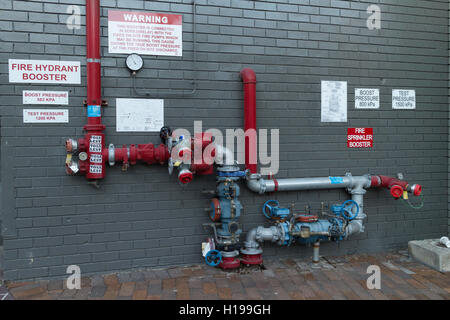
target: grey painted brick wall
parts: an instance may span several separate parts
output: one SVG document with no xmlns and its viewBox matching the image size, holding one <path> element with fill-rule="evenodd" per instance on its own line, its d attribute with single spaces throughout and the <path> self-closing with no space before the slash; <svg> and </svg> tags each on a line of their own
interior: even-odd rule
<svg viewBox="0 0 450 320">
<path fill-rule="evenodd" d="M 202 120 L 205 128 L 237 128 L 243 126 L 243 95 L 239 72 L 243 67 L 253 67 L 257 74 L 257 123 L 260 128 L 280 128 L 281 142 L 280 150 L 281 166 L 279 177 L 304 177 L 368 173 L 393 175 L 402 171 L 408 180 L 424 185 L 425 203 L 423 210 L 414 211 L 391 198 L 386 190 L 371 191 L 366 195 L 367 229 L 364 234 L 339 244 L 329 243 L 322 246 L 322 255 L 370 252 L 405 246 L 408 240 L 435 237 L 447 232 L 448 218 L 447 190 L 448 153 L 448 1 L 426 0 L 388 0 L 350 1 L 320 0 L 198 0 L 198 93 L 189 99 L 165 99 L 165 124 L 175 128 L 182 127 L 193 130 L 193 120 Z M 22 279 L 64 276 L 68 265 L 77 263 L 85 274 L 132 268 L 201 263 L 200 244 L 208 234 L 201 225 L 209 220 L 203 211 L 210 199 L 199 191 L 214 186 L 214 177 L 198 177 L 185 188 L 161 166 L 135 166 L 123 174 L 119 167 L 109 168 L 100 190 L 95 190 L 81 177 L 66 177 L 64 170 L 65 151 L 63 145 L 67 137 L 81 137 L 86 113 L 82 103 L 86 93 L 84 28 L 71 31 L 64 26 L 66 5 L 80 3 L 84 15 L 84 1 L 22 1 L 0 0 L 0 18 L 1 168 L 5 279 Z M 145 69 L 138 74 L 140 88 L 163 90 L 189 87 L 192 74 L 192 9 L 190 0 L 144 1 L 102 0 L 103 95 L 111 105 L 104 109 L 107 143 L 121 144 L 159 142 L 158 134 L 127 134 L 115 132 L 115 97 L 133 97 L 129 73 L 124 67 L 124 55 L 107 53 L 107 12 L 111 9 L 130 9 L 183 14 L 184 48 L 183 58 L 145 56 Z M 82 84 L 65 86 L 8 84 L 8 58 L 74 60 L 82 63 Z M 70 94 L 70 123 L 66 125 L 23 124 L 21 94 L 24 89 L 68 90 Z M 293 192 L 261 196 L 250 193 L 244 186 L 241 200 L 245 208 L 242 220 L 244 231 L 266 222 L 261 213 L 261 206 L 267 199 L 276 198 L 286 205 L 293 202 L 299 210 L 308 204 L 317 211 L 321 201 L 335 203 L 348 199 L 345 191 Z M 320 121 L 320 80 L 348 80 L 348 123 L 323 125 Z M 346 146 L 346 127 L 374 127 L 375 143 L 373 150 L 349 150 Z M 381 107 L 379 111 L 358 111 L 353 108 L 354 87 L 376 87 L 381 89 Z M 391 92 L 392 88 L 413 88 L 417 94 L 417 111 L 391 110 Z M 265 244 L 265 258 L 311 256 L 311 249 L 302 247 L 282 248 Z M 370 31 L 366 26 L 366 7 L 377 3 L 382 9 L 382 29 Z"/>
</svg>

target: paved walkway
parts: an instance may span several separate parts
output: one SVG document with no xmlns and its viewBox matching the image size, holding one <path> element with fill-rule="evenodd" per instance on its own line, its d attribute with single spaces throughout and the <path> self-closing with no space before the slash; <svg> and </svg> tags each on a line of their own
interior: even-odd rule
<svg viewBox="0 0 450 320">
<path fill-rule="evenodd" d="M 238 272 L 229 273 L 203 265 L 134 271 L 82 278 L 82 286 L 80 290 L 70 290 L 66 288 L 63 280 L 28 282 L 15 282 L 5 283 L 9 293 L 8 298 L 23 299 L 202 299 L 235 299 L 239 300 L 252 299 L 376 299 L 429 299 L 450 300 L 450 275 L 437 272 L 417 262 L 411 261 L 405 252 L 400 251 L 371 255 L 357 255 L 322 258 L 318 266 L 313 266 L 309 261 L 292 259 L 265 261 L 265 270 L 245 268 Z M 366 280 L 372 274 L 367 274 L 368 265 L 378 265 L 381 271 L 381 289 L 367 290 Z"/>
</svg>

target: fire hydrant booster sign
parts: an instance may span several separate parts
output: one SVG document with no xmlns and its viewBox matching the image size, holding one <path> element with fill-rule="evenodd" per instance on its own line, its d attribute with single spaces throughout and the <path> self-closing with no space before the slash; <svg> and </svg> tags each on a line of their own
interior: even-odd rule
<svg viewBox="0 0 450 320">
<path fill-rule="evenodd" d="M 9 83 L 44 83 L 67 84 L 80 84 L 81 82 L 80 62 L 76 61 L 57 61 L 35 60 L 31 60 L 9 59 Z"/>
<path fill-rule="evenodd" d="M 372 148 L 373 146 L 373 128 L 348 128 L 347 144 L 348 148 Z"/>
<path fill-rule="evenodd" d="M 109 53 L 132 53 L 153 55 L 182 56 L 182 15 L 154 13 L 124 11 L 110 10 L 108 13 L 108 29 Z"/>
</svg>

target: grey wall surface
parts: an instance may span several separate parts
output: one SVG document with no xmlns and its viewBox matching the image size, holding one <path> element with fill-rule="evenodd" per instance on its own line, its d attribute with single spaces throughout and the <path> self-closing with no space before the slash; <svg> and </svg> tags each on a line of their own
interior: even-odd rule
<svg viewBox="0 0 450 320">
<path fill-rule="evenodd" d="M 415 212 L 392 198 L 387 190 L 370 190 L 366 197 L 367 228 L 365 233 L 346 242 L 323 244 L 321 255 L 335 255 L 377 251 L 406 246 L 407 240 L 437 237 L 447 232 L 448 112 L 448 0 L 408 0 L 332 1 L 328 0 L 198 0 L 198 94 L 188 99 L 165 99 L 165 125 L 193 130 L 193 120 L 203 120 L 203 128 L 241 128 L 243 124 L 243 95 L 239 72 L 243 67 L 251 67 L 257 72 L 257 123 L 259 128 L 280 128 L 280 149 L 281 169 L 277 177 L 341 176 L 350 171 L 354 175 L 369 173 L 391 175 L 402 172 L 408 181 L 423 184 L 426 206 Z M 5 279 L 53 278 L 64 276 L 68 265 L 78 264 L 84 274 L 134 268 L 201 263 L 201 243 L 209 234 L 201 225 L 209 221 L 203 210 L 210 198 L 200 192 L 214 187 L 214 176 L 196 178 L 185 188 L 178 184 L 175 176 L 168 176 L 166 167 L 137 165 L 124 174 L 119 166 L 107 169 L 107 175 L 99 191 L 88 185 L 83 177 L 65 176 L 65 138 L 82 136 L 86 113 L 82 102 L 86 95 L 85 48 L 85 29 L 67 30 L 65 23 L 68 4 L 80 4 L 84 15 L 84 0 L 21 1 L 0 0 L 0 18 L 1 168 Z M 111 105 L 103 110 L 107 144 L 159 143 L 158 134 L 115 133 L 115 98 L 136 97 L 131 88 L 131 79 L 124 65 L 125 54 L 109 54 L 107 46 L 107 12 L 111 9 L 130 9 L 183 14 L 183 58 L 144 56 L 146 68 L 138 73 L 140 88 L 159 90 L 189 88 L 192 75 L 192 8 L 190 0 L 156 1 L 102 0 L 102 53 L 103 95 Z M 82 67 L 82 84 L 61 86 L 8 84 L 8 58 L 67 60 L 81 61 Z M 267 199 L 276 198 L 284 205 L 295 204 L 299 211 L 308 203 L 314 212 L 320 209 L 320 202 L 340 203 L 349 196 L 343 191 L 297 192 L 260 196 L 253 194 L 243 186 L 241 200 L 245 208 L 242 220 L 244 231 L 266 223 L 260 208 Z M 21 94 L 24 89 L 43 90 L 66 90 L 70 92 L 70 124 L 23 124 Z M 320 122 L 320 80 L 348 80 L 348 123 L 326 124 Z M 370 150 L 346 149 L 347 127 L 374 127 L 374 148 Z M 381 88 L 381 108 L 376 111 L 354 110 L 355 87 Z M 391 90 L 396 88 L 416 89 L 417 107 L 415 111 L 391 110 Z M 286 248 L 265 244 L 265 259 L 285 257 L 309 257 L 312 249 L 298 246 Z M 378 4 L 382 11 L 382 30 L 370 30 L 366 27 L 367 7 L 371 4 Z"/>
</svg>

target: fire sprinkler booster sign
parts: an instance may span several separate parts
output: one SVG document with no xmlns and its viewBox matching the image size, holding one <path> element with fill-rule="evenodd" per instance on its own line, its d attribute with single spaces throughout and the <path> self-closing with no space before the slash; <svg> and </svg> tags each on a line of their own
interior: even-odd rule
<svg viewBox="0 0 450 320">
<path fill-rule="evenodd" d="M 348 128 L 347 144 L 348 148 L 372 148 L 373 146 L 373 128 Z"/>
<path fill-rule="evenodd" d="M 69 95 L 67 91 L 63 92 L 64 91 L 33 91 L 23 90 L 23 104 L 43 104 L 50 105 L 48 104 L 59 105 L 68 105 L 68 97 Z"/>
<path fill-rule="evenodd" d="M 132 53 L 154 55 L 182 56 L 182 15 L 154 13 L 124 11 L 110 10 L 108 13 L 108 27 L 109 53 Z"/>
<path fill-rule="evenodd" d="M 80 67 L 80 62 L 76 61 L 57 61 L 35 60 L 29 60 L 9 59 L 9 83 L 47 83 L 70 84 L 81 84 Z"/>
<path fill-rule="evenodd" d="M 66 109 L 23 109 L 23 122 L 26 123 L 69 123 L 69 111 Z"/>
</svg>

